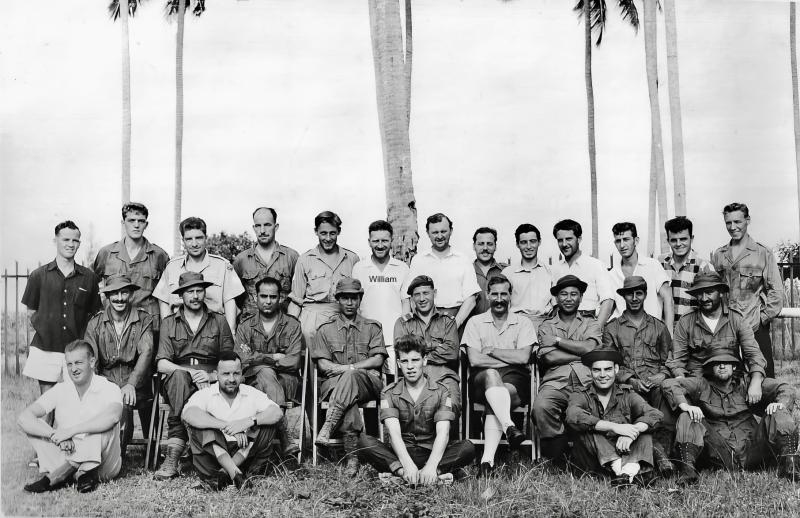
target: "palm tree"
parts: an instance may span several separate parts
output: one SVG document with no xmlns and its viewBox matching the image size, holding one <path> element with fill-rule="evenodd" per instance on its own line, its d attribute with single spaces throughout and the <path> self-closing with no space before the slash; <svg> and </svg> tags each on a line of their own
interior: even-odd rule
<svg viewBox="0 0 800 518">
<path fill-rule="evenodd" d="M 675 0 L 663 0 L 663 5 L 665 21 L 665 34 L 667 54 L 667 75 L 671 126 L 674 196 L 675 215 L 686 215 L 686 198 L 685 175 L 681 106 L 676 25 Z"/>
<path fill-rule="evenodd" d="M 592 33 L 598 34 L 595 43 L 598 48 L 602 41 L 606 22 L 607 7 L 605 0 L 579 0 L 574 8 L 584 20 L 585 53 L 585 77 L 587 100 L 588 151 L 589 155 L 592 226 L 592 256 L 597 258 L 599 251 L 598 209 L 597 192 L 597 178 L 595 132 L 595 117 L 594 96 L 592 72 Z M 633 0 L 617 0 L 622 15 L 622 19 L 629 22 L 636 31 L 639 25 L 638 12 Z"/>
<path fill-rule="evenodd" d="M 796 3 L 791 1 L 789 5 L 790 9 L 790 23 L 789 27 L 790 33 L 790 56 L 792 87 L 794 131 L 796 160 L 797 178 L 798 202 L 800 207 L 800 99 L 798 93 L 797 49 L 796 18 Z"/>
<path fill-rule="evenodd" d="M 392 246 L 393 256 L 408 263 L 416 253 L 418 238 L 417 213 L 413 187 L 409 138 L 412 46 L 411 0 L 405 0 L 406 40 L 404 46 L 401 14 L 399 0 L 369 0 L 369 14 L 378 110 L 378 118 L 383 154 L 386 199 L 387 205 L 387 220 L 395 227 Z"/>
</svg>

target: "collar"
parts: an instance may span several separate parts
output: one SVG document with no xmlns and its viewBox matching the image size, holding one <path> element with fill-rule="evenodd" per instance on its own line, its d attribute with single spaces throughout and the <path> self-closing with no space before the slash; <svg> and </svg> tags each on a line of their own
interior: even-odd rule
<svg viewBox="0 0 800 518">
<path fill-rule="evenodd" d="M 256 249 L 258 245 L 256 243 L 246 250 L 246 255 L 249 257 L 256 257 L 257 255 Z M 284 247 L 278 242 L 274 241 L 276 246 L 275 251 L 279 254 L 285 255 Z"/>
<path fill-rule="evenodd" d="M 360 260 L 365 264 L 377 269 L 377 265 L 375 263 L 372 259 L 372 255 L 371 254 L 365 258 Z M 398 266 L 402 261 L 390 256 L 386 266 Z"/>
<path fill-rule="evenodd" d="M 550 318 L 556 321 L 553 323 L 557 327 L 566 323 L 565 321 L 560 318 L 560 312 L 556 306 L 554 313 L 554 316 Z M 579 311 L 575 313 L 575 321 L 579 324 L 583 323 L 584 318 Z"/>
<path fill-rule="evenodd" d="M 268 338 L 263 328 L 261 316 L 259 311 L 254 318 L 248 319 L 251 320 L 250 325 L 255 332 L 258 332 Z M 278 313 L 278 316 L 272 329 L 272 335 L 276 335 L 279 328 L 285 325 L 286 317 L 282 311 Z"/>
<path fill-rule="evenodd" d="M 54 260 L 47 264 L 45 267 L 46 270 L 50 271 L 58 269 L 57 262 L 55 258 Z M 73 274 L 82 275 L 84 274 L 81 270 L 83 267 L 75 261 L 74 264 Z"/>
<path fill-rule="evenodd" d="M 538 260 L 537 256 L 537 264 L 532 267 L 527 267 L 523 265 L 521 258 L 517 265 L 512 268 L 515 273 L 522 272 L 530 272 L 536 269 L 546 267 Z"/>
<path fill-rule="evenodd" d="M 130 324 L 131 324 L 140 320 L 137 309 L 136 307 L 131 306 L 130 310 L 127 317 L 124 322 L 126 328 Z M 100 318 L 102 322 L 112 322 L 113 324 L 113 319 L 111 315 L 111 309 L 110 304 L 102 311 Z"/>
<path fill-rule="evenodd" d="M 502 269 L 503 267 L 504 266 L 497 262 L 495 258 L 492 258 L 488 272 L 495 268 Z M 477 259 L 475 259 L 474 261 L 473 259 L 473 264 L 476 271 L 477 272 L 481 272 L 482 274 L 482 270 Z"/>
<path fill-rule="evenodd" d="M 438 317 L 444 316 L 444 313 L 440 312 L 438 308 L 435 305 L 431 313 L 431 317 L 429 321 L 432 322 Z M 413 317 L 424 323 L 424 319 L 420 316 L 416 308 L 409 314 Z"/>
<path fill-rule="evenodd" d="M 210 266 L 210 252 L 206 249 L 203 260 L 201 263 L 201 267 L 199 271 L 203 271 Z M 185 254 L 180 258 L 182 266 L 186 269 L 186 263 L 189 257 L 189 254 Z"/>
<path fill-rule="evenodd" d="M 210 392 L 212 397 L 223 397 L 220 391 L 219 384 L 217 381 L 216 383 L 210 384 L 208 388 Z M 243 390 L 246 385 L 243 383 L 241 383 L 238 390 L 234 400 L 238 399 L 240 397 L 247 397 L 248 395 L 247 389 Z"/>
<path fill-rule="evenodd" d="M 344 329 L 348 327 L 360 327 L 363 323 L 365 319 L 359 314 L 356 314 L 355 319 L 351 321 L 344 317 L 341 313 L 337 313 L 334 321 L 335 321 L 339 329 Z"/>
<path fill-rule="evenodd" d="M 462 255 L 451 246 L 449 246 L 447 253 L 442 257 L 434 253 L 432 248 L 425 251 L 422 255 L 427 255 L 441 260 L 449 257 L 454 256 L 460 257 Z"/>
<path fill-rule="evenodd" d="M 695 264 L 698 258 L 697 254 L 692 248 L 688 255 L 687 261 L 683 264 Z M 672 254 L 668 254 L 664 256 L 663 262 L 670 265 L 674 264 L 674 259 Z"/>
<path fill-rule="evenodd" d="M 609 403 L 606 407 L 607 410 L 614 400 L 615 401 L 620 391 L 617 381 L 613 383 L 609 396 Z M 599 395 L 593 382 L 590 382 L 585 389 L 586 393 L 593 395 L 599 399 Z"/>
<path fill-rule="evenodd" d="M 112 244 L 108 252 L 114 253 L 118 253 L 125 249 L 127 254 L 127 251 L 124 246 L 124 238 L 121 240 L 119 240 L 113 243 Z M 155 250 L 153 246 L 147 239 L 143 237 L 143 243 L 142 250 L 145 254 L 150 253 Z"/>
<path fill-rule="evenodd" d="M 758 245 L 756 241 L 751 237 L 749 233 L 743 238 L 743 244 L 746 249 L 753 251 L 758 251 Z M 723 252 L 727 252 L 730 250 L 731 246 L 730 240 L 721 247 Z"/>
<path fill-rule="evenodd" d="M 397 396 L 413 405 L 419 405 L 434 393 L 437 387 L 437 382 L 423 374 L 425 382 L 423 385 L 423 389 L 416 401 L 411 397 L 406 385 L 405 379 L 401 378 L 394 386 L 392 389 L 392 393 Z"/>
<path fill-rule="evenodd" d="M 626 308 L 622 313 L 617 319 L 621 325 L 625 325 L 630 324 L 633 328 L 632 320 L 628 317 L 629 313 Z M 644 317 L 642 321 L 644 323 L 649 323 L 650 319 L 655 318 L 650 315 L 644 311 Z"/>
<path fill-rule="evenodd" d="M 201 318 L 201 322 L 200 326 L 202 326 L 203 322 L 208 318 L 211 313 L 205 303 L 203 303 L 201 310 L 203 314 Z M 185 309 L 182 304 L 178 312 L 174 313 L 176 320 L 181 320 L 182 318 L 185 322 Z"/>
<path fill-rule="evenodd" d="M 507 315 L 506 319 L 502 326 L 502 327 L 497 331 L 501 333 L 509 327 L 513 325 L 517 325 L 519 322 L 519 318 L 517 314 L 509 311 Z M 484 323 L 489 324 L 496 328 L 494 324 L 494 320 L 492 315 L 491 310 L 485 312 L 478 315 L 473 318 L 478 318 L 480 322 Z"/>
</svg>

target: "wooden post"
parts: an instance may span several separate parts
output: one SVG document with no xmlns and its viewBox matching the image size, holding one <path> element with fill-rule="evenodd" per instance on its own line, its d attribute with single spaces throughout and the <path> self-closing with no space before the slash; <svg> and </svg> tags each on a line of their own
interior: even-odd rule
<svg viewBox="0 0 800 518">
<path fill-rule="evenodd" d="M 4 356 L 4 374 L 9 374 L 8 363 L 8 342 L 9 344 L 8 335 L 8 320 L 7 316 L 8 312 L 8 273 L 6 268 L 3 275 L 4 287 L 4 295 L 3 318 L 3 341 L 6 345 L 6 353 Z"/>
<path fill-rule="evenodd" d="M 20 374 L 19 355 L 19 346 L 18 348 L 19 340 L 19 268 L 18 261 L 15 261 L 15 333 L 14 351 L 15 361 L 15 371 L 18 376 Z"/>
</svg>

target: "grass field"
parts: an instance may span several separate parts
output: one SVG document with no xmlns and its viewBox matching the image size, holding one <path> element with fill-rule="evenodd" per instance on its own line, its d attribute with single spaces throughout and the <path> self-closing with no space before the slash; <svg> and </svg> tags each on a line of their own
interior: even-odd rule
<svg viewBox="0 0 800 518">
<path fill-rule="evenodd" d="M 163 483 L 153 481 L 151 473 L 141 469 L 141 449 L 134 448 L 120 478 L 102 486 L 91 495 L 81 495 L 71 488 L 41 495 L 26 494 L 21 488 L 25 483 L 39 477 L 37 470 L 26 466 L 33 452 L 15 426 L 15 417 L 39 390 L 26 378 L 6 376 L 2 383 L 2 511 L 5 516 L 158 516 L 162 517 L 211 516 L 249 517 L 262 516 L 361 517 L 427 517 L 450 516 L 477 517 L 589 517 L 604 516 L 627 517 L 688 516 L 800 516 L 800 485 L 777 478 L 775 470 L 752 473 L 704 472 L 697 487 L 679 490 L 671 481 L 659 480 L 653 488 L 610 489 L 606 482 L 587 477 L 579 478 L 554 469 L 546 463 L 534 466 L 527 462 L 502 468 L 498 477 L 483 481 L 471 477 L 452 486 L 417 488 L 381 486 L 372 468 L 363 468 L 357 478 L 345 478 L 338 466 L 327 462 L 315 467 L 307 464 L 301 472 L 294 474 L 279 471 L 272 476 L 253 480 L 250 486 L 237 493 L 232 487 L 216 494 L 190 488 L 198 478 L 187 468 L 183 477 Z M 800 365 L 785 365 L 780 377 L 800 388 Z"/>
</svg>

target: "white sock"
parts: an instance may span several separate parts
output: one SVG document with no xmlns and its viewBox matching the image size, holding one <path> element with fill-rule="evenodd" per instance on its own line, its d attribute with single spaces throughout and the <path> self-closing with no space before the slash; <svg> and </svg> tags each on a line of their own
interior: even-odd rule
<svg viewBox="0 0 800 518">
<path fill-rule="evenodd" d="M 621 458 L 617 458 L 611 462 L 610 466 L 615 475 L 619 476 L 623 473 L 622 470 L 622 462 Z"/>
<path fill-rule="evenodd" d="M 640 469 L 640 466 L 638 462 L 628 463 L 624 464 L 621 469 L 622 473 L 627 474 L 632 482 L 635 475 L 639 473 Z"/>
<path fill-rule="evenodd" d="M 508 389 L 504 387 L 490 387 L 485 392 L 485 398 L 488 404 L 492 409 L 496 418 L 504 431 L 513 424 L 510 414 L 511 400 Z"/>
<path fill-rule="evenodd" d="M 485 415 L 484 434 L 484 450 L 480 463 L 487 462 L 494 467 L 494 457 L 502 436 L 503 430 L 496 416 L 492 415 Z"/>
</svg>

